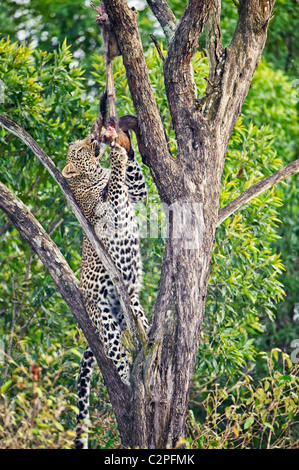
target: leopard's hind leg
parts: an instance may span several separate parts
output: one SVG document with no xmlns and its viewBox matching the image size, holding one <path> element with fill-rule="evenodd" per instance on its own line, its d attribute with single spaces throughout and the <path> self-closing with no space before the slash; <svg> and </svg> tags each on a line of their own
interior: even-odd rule
<svg viewBox="0 0 299 470">
<path fill-rule="evenodd" d="M 133 293 L 130 297 L 131 306 L 133 311 L 133 313 L 136 319 L 141 322 L 141 324 L 145 332 L 147 332 L 148 328 L 148 322 L 143 309 L 141 305 L 138 293 Z"/>
</svg>

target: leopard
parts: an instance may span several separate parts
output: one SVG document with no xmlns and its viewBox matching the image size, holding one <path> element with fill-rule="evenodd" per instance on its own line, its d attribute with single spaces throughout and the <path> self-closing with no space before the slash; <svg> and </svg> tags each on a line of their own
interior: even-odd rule
<svg viewBox="0 0 299 470">
<path fill-rule="evenodd" d="M 141 322 L 145 331 L 148 329 L 148 321 L 141 305 L 139 298 L 143 275 L 138 224 L 135 212 L 135 204 L 145 199 L 147 195 L 147 188 L 143 174 L 132 147 L 129 152 L 114 139 L 110 146 L 110 168 L 104 167 L 101 163 L 103 155 L 103 147 L 94 138 L 92 133 L 84 139 L 70 142 L 65 166 L 62 172 L 63 176 L 68 179 L 69 186 L 78 205 L 82 212 L 93 227 L 97 236 L 104 246 L 121 274 L 130 299 L 132 312 Z M 83 234 L 79 284 L 86 310 L 96 329 L 103 344 L 106 356 L 111 359 L 123 383 L 130 387 L 130 361 L 122 340 L 122 334 L 127 328 L 118 293 L 103 264 L 87 236 Z M 78 391 L 78 409 L 75 446 L 78 450 L 88 448 L 89 401 L 92 374 L 96 360 L 88 344 L 81 362 L 77 385 Z"/>
</svg>

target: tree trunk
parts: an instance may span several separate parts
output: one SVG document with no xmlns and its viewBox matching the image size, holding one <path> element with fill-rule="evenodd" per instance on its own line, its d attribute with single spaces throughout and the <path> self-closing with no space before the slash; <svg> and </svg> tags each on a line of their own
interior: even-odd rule
<svg viewBox="0 0 299 470">
<path fill-rule="evenodd" d="M 210 1 L 190 0 L 187 8 L 175 30 L 173 17 L 169 23 L 171 27 L 170 42 L 164 64 L 165 87 L 173 125 L 176 135 L 178 152 L 175 160 L 169 154 L 150 84 L 138 31 L 135 15 L 118 0 L 103 0 L 116 35 L 126 69 L 128 81 L 141 131 L 141 140 L 149 151 L 145 162 L 150 168 L 162 201 L 168 203 L 168 239 L 166 244 L 158 296 L 151 316 L 152 324 L 147 351 L 140 351 L 133 364 L 132 377 L 132 447 L 149 448 L 163 448 L 176 446 L 185 433 L 186 414 L 203 319 L 215 230 L 217 226 L 221 180 L 228 142 L 248 91 L 254 71 L 259 62 L 266 38 L 266 33 L 274 1 L 239 1 L 239 20 L 230 46 L 224 50 L 221 43 L 220 14 L 221 0 Z M 207 48 L 209 52 L 210 73 L 205 100 L 200 104 L 197 99 L 191 66 L 191 59 L 212 8 L 212 12 L 207 28 Z M 158 1 L 162 8 L 159 13 L 167 11 L 167 3 Z M 166 13 L 163 18 L 163 29 L 165 18 L 172 17 Z"/>
<path fill-rule="evenodd" d="M 182 180 L 177 182 L 178 193 L 183 196 L 172 201 L 168 209 L 168 235 L 163 262 L 158 299 L 152 313 L 153 325 L 150 335 L 150 349 L 144 360 L 140 357 L 132 376 L 133 383 L 134 423 L 134 445 L 147 448 L 159 448 L 174 447 L 184 435 L 187 409 L 190 390 L 200 338 L 200 332 L 204 314 L 214 237 L 218 219 L 218 210 L 220 183 L 222 172 L 222 167 L 215 168 L 215 151 L 222 155 L 222 151 L 210 137 L 201 135 L 202 145 L 188 155 L 190 163 L 189 168 L 184 170 Z"/>
<path fill-rule="evenodd" d="M 167 249 L 170 261 L 169 266 L 171 271 L 166 280 L 162 279 L 162 283 L 171 284 L 167 302 L 160 313 L 165 317 L 163 334 L 153 331 L 151 335 L 152 348 L 145 359 L 144 363 L 140 362 L 133 375 L 133 390 L 135 414 L 134 419 L 134 444 L 144 448 L 173 448 L 185 432 L 185 422 L 189 395 L 199 341 L 200 328 L 203 319 L 209 269 L 209 258 L 200 254 L 200 249 L 185 249 L 184 242 L 180 241 L 168 242 Z M 208 249 L 211 255 L 213 239 L 211 235 Z"/>
</svg>

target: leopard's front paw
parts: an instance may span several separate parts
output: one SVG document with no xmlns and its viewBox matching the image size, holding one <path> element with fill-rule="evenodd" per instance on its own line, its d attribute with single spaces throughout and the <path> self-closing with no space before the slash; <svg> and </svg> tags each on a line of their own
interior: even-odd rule
<svg viewBox="0 0 299 470">
<path fill-rule="evenodd" d="M 116 143 L 115 142 L 111 149 L 110 157 L 111 163 L 116 163 L 118 162 L 122 164 L 122 165 L 126 165 L 127 163 L 128 158 L 126 150 L 118 144 Z"/>
</svg>

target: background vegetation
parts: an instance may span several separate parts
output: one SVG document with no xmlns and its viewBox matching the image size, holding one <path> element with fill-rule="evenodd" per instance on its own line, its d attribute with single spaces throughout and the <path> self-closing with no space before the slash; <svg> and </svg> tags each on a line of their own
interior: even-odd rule
<svg viewBox="0 0 299 470">
<path fill-rule="evenodd" d="M 292 348 L 292 341 L 299 338 L 299 253 L 298 178 L 294 177 L 261 195 L 241 211 L 228 218 L 218 229 L 212 263 L 209 295 L 190 404 L 186 446 L 192 448 L 294 448 L 299 446 L 298 425 L 298 357 Z M 0 448 L 72 448 L 76 409 L 76 382 L 80 358 L 85 346 L 85 340 L 43 266 L 6 217 L 0 213 L 0 344 L 3 354 L 0 359 Z M 69 1 L 4 0 L 0 13 L 0 78 L 4 84 L 4 98 L 0 108 L 21 124 L 45 150 L 59 168 L 64 166 L 68 142 L 87 134 L 97 113 L 99 96 L 105 85 L 105 71 L 100 38 L 89 2 Z M 298 6 L 295 0 L 278 0 L 265 51 L 231 140 L 223 176 L 222 206 L 260 179 L 298 157 L 298 60 L 295 53 L 298 40 Z M 51 236 L 75 272 L 79 274 L 82 232 L 55 183 L 23 143 L 5 131 L 0 129 L 0 179 L 20 197 Z M 146 207 L 140 206 L 138 212 L 142 233 L 142 250 L 144 269 L 143 305 L 149 313 L 156 296 L 164 246 L 163 221 L 159 199 L 148 169 L 144 168 L 149 190 Z M 148 34 L 153 32 L 164 48 L 162 32 L 143 1 L 131 1 L 138 9 L 138 18 L 152 83 L 172 148 L 175 152 L 175 141 L 163 91 L 162 64 Z M 106 448 L 120 446 L 117 429 L 104 385 L 97 371 L 93 378 L 91 447 Z M 118 57 L 114 66 L 119 114 L 134 113 L 122 62 Z M 204 93 L 208 68 L 203 39 L 193 61 L 199 96 Z M 227 0 L 223 4 L 223 43 L 229 43 L 237 15 L 235 4 Z M 176 0 L 169 2 L 179 18 L 186 3 Z M 153 234 L 150 230 L 157 215 L 160 230 Z"/>
</svg>

